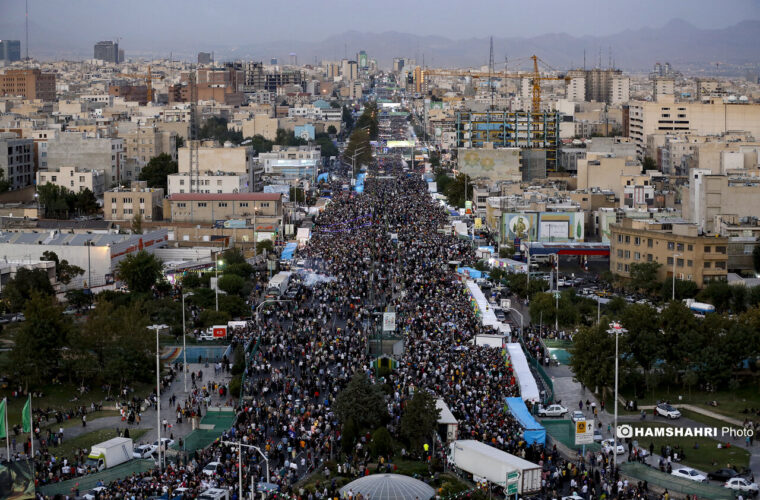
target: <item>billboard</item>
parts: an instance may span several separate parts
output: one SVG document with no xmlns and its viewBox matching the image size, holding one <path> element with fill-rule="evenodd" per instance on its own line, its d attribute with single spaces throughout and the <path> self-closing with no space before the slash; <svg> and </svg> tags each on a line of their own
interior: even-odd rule
<svg viewBox="0 0 760 500">
<path fill-rule="evenodd" d="M 519 182 L 523 179 L 520 170 L 520 148 L 485 149 L 479 148 L 458 148 L 457 169 L 473 178 L 486 178 L 493 181 L 506 181 Z"/>
<path fill-rule="evenodd" d="M 518 239 L 522 241 L 559 242 L 583 242 L 585 236 L 583 212 L 523 212 L 519 213 L 504 213 L 502 218 L 503 236 L 503 241 L 512 241 Z"/>
<path fill-rule="evenodd" d="M 389 148 L 409 148 L 414 147 L 415 143 L 414 141 L 406 140 L 391 140 L 386 142 L 386 146 Z"/>
<path fill-rule="evenodd" d="M 227 335 L 227 325 L 214 325 L 212 328 L 212 334 L 214 338 L 225 338 Z"/>
</svg>

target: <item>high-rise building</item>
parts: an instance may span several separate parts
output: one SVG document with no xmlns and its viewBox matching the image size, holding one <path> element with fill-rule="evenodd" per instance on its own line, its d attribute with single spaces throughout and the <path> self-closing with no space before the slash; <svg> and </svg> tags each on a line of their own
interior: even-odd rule
<svg viewBox="0 0 760 500">
<path fill-rule="evenodd" d="M 666 76 L 662 77 L 655 77 L 653 83 L 653 101 L 657 102 L 661 100 L 663 96 L 673 96 L 675 89 L 675 83 L 674 78 Z"/>
<path fill-rule="evenodd" d="M 10 184 L 11 189 L 18 189 L 32 184 L 34 177 L 34 140 L 32 139 L 18 137 L 17 134 L 10 132 L 0 132 L 0 167 L 6 179 Z"/>
<path fill-rule="evenodd" d="M 270 65 L 274 66 L 278 65 L 278 59 L 276 57 L 272 57 L 270 60 Z"/>
<path fill-rule="evenodd" d="M 289 55 L 289 64 L 292 66 L 297 66 L 297 54 L 292 52 Z"/>
<path fill-rule="evenodd" d="M 101 41 L 94 45 L 94 59 L 117 64 L 120 62 L 119 57 L 119 44 L 112 41 Z"/>
<path fill-rule="evenodd" d="M 199 52 L 197 56 L 197 58 L 198 64 L 202 65 L 206 65 L 211 63 L 212 59 L 211 53 L 205 52 Z"/>
<path fill-rule="evenodd" d="M 53 73 L 44 73 L 37 69 L 12 69 L 0 74 L 0 96 L 21 96 L 27 99 L 38 99 L 46 101 L 54 101 L 56 98 L 56 75 Z"/>
<path fill-rule="evenodd" d="M 359 52 L 358 59 L 359 68 L 362 69 L 367 69 L 369 66 L 369 60 L 366 51 L 363 50 Z"/>
<path fill-rule="evenodd" d="M 21 60 L 21 44 L 19 40 L 0 40 L 0 61 L 3 61 L 7 64 L 17 61 Z"/>
<path fill-rule="evenodd" d="M 401 73 L 404 67 L 404 58 L 394 58 L 393 61 L 393 72 L 397 73 Z"/>
</svg>

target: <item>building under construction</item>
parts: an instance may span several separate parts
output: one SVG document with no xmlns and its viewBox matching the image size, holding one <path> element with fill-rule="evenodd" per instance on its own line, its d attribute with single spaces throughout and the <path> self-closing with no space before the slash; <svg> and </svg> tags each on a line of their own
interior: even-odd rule
<svg viewBox="0 0 760 500">
<path fill-rule="evenodd" d="M 457 143 L 458 147 L 469 148 L 484 147 L 485 143 L 492 143 L 493 147 L 517 147 L 527 149 L 538 149 L 546 151 L 546 170 L 551 172 L 556 171 L 560 116 L 559 112 L 551 112 L 531 113 L 527 111 L 495 111 L 479 112 L 463 111 L 456 114 L 456 123 Z"/>
</svg>

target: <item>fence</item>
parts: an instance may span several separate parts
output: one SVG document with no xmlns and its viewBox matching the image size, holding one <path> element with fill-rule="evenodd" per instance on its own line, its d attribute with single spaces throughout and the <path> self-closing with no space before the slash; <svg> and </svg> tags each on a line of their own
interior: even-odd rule
<svg viewBox="0 0 760 500">
<path fill-rule="evenodd" d="M 554 391 L 552 379 L 545 371 L 540 363 L 531 355 L 522 338 L 520 338 L 519 341 L 530 365 L 542 380 L 546 391 L 545 397 L 543 399 L 543 403 L 547 404 L 553 400 Z"/>
<path fill-rule="evenodd" d="M 637 462 L 625 462 L 620 465 L 620 470 L 623 475 L 627 475 L 637 480 L 646 481 L 650 486 L 654 485 L 663 489 L 667 489 L 671 494 L 675 492 L 685 495 L 695 495 L 698 497 L 713 500 L 732 500 L 736 497 L 734 491 L 723 487 L 706 483 L 697 483 L 693 481 L 672 476 L 657 469 Z"/>
</svg>

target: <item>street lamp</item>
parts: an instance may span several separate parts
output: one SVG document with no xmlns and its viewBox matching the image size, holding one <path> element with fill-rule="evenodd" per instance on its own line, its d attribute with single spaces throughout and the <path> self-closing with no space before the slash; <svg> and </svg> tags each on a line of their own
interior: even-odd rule
<svg viewBox="0 0 760 500">
<path fill-rule="evenodd" d="M 218 250 L 215 256 L 215 276 L 216 280 L 215 293 L 215 300 L 216 304 L 215 305 L 217 313 L 219 309 L 218 298 L 219 285 L 218 280 L 218 269 L 220 264 L 223 265 L 223 261 L 218 260 L 219 253 Z"/>
<path fill-rule="evenodd" d="M 352 178 L 356 175 L 355 168 L 355 160 L 358 155 L 363 151 L 367 149 L 366 145 L 365 147 L 358 148 L 354 150 L 354 154 L 351 156 L 352 160 Z"/>
<path fill-rule="evenodd" d="M 187 374 L 188 374 L 186 350 L 186 337 L 185 304 L 185 298 L 193 295 L 193 292 L 182 293 L 182 316 L 183 338 L 183 361 L 184 383 L 184 391 L 186 394 L 188 390 L 187 385 Z"/>
<path fill-rule="evenodd" d="M 241 442 L 223 441 L 221 442 L 225 444 L 238 447 L 238 460 L 239 490 L 239 494 L 238 498 L 243 500 L 243 485 L 242 462 L 242 447 L 246 446 L 244 447 L 255 449 L 264 458 L 266 466 L 266 470 L 267 484 L 270 480 L 269 469 L 269 464 L 268 457 L 264 454 L 260 448 L 252 445 L 246 445 Z"/>
<path fill-rule="evenodd" d="M 683 255 L 675 252 L 674 253 L 672 258 L 673 262 L 672 281 L 672 301 L 675 301 L 675 282 L 676 276 L 675 272 L 676 264 L 676 257 L 679 257 Z"/>
<path fill-rule="evenodd" d="M 152 325 L 147 328 L 155 330 L 156 334 L 156 376 L 157 408 L 157 429 L 158 437 L 157 441 L 158 445 L 157 450 L 158 457 L 159 471 L 162 471 L 161 446 L 162 446 L 161 435 L 160 398 L 160 360 L 159 337 L 160 325 Z"/>
<path fill-rule="evenodd" d="M 514 312 L 519 315 L 520 319 L 520 337 L 523 338 L 523 314 L 514 308 L 510 307 L 508 309 L 513 312 Z"/>
<path fill-rule="evenodd" d="M 615 334 L 615 385 L 614 410 L 613 458 L 614 468 L 617 469 L 617 436 L 618 414 L 618 390 L 619 368 L 618 349 L 619 351 L 619 334 L 628 332 L 619 323 L 615 322 L 609 324 L 610 328 L 606 333 Z"/>
</svg>

